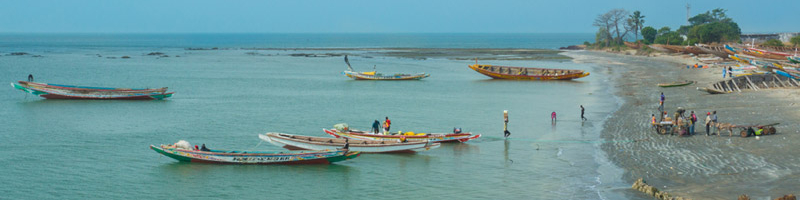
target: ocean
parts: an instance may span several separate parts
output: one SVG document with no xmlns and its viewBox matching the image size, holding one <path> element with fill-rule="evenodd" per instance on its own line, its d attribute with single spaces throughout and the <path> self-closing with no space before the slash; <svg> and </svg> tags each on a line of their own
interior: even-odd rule
<svg viewBox="0 0 800 200">
<path fill-rule="evenodd" d="M 9 83 L 34 75 L 37 82 L 107 87 L 167 87 L 176 94 L 164 101 L 47 100 L 9 87 L 0 91 L 0 113 L 6 118 L 0 122 L 0 165 L 3 199 L 132 199 L 155 198 L 184 199 L 562 199 L 611 199 L 626 198 L 619 191 L 630 186 L 621 181 L 622 171 L 608 161 L 600 147 L 603 143 L 624 141 L 603 141 L 600 136 L 605 118 L 621 105 L 610 89 L 609 70 L 592 64 L 567 60 L 487 60 L 480 63 L 499 65 L 578 69 L 589 71 L 590 76 L 572 81 L 537 82 L 493 80 L 467 68 L 476 61 L 439 58 L 414 59 L 381 55 L 396 48 L 517 48 L 554 49 L 593 40 L 594 34 L 0 34 L 0 78 Z M 322 130 L 344 122 L 357 129 L 368 129 L 373 120 L 392 119 L 392 130 L 434 133 L 451 132 L 455 127 L 484 136 L 466 143 L 444 144 L 440 148 L 411 155 L 367 154 L 355 159 L 328 165 L 286 166 L 251 166 L 182 163 L 149 150 L 148 145 L 171 144 L 181 140 L 215 149 L 242 150 L 283 150 L 258 139 L 257 133 L 276 132 L 326 137 Z M 298 53 L 315 54 L 348 54 L 355 69 L 413 73 L 426 71 L 431 77 L 418 81 L 393 82 L 353 81 L 340 74 L 346 67 L 341 56 L 291 56 Z M 511 138 L 503 139 L 503 110 L 509 110 Z M 580 121 L 580 105 L 586 107 L 587 121 Z M 558 123 L 551 123 L 550 112 L 558 112 Z M 147 56 L 149 52 L 162 52 L 169 57 Z M 12 56 L 12 52 L 24 52 L 28 55 Z"/>
</svg>

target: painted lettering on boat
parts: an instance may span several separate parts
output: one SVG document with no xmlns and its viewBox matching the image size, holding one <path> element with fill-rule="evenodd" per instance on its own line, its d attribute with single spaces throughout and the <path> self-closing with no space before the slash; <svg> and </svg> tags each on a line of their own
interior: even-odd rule
<svg viewBox="0 0 800 200">
<path fill-rule="evenodd" d="M 233 161 L 249 162 L 256 161 L 289 161 L 290 159 L 290 157 L 233 157 Z"/>
</svg>

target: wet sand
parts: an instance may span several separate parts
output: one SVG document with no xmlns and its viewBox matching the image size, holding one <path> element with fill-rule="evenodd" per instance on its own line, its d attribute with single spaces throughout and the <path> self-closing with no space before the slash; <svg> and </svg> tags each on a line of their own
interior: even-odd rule
<svg viewBox="0 0 800 200">
<path fill-rule="evenodd" d="M 800 186 L 800 161 L 798 157 L 800 140 L 798 123 L 800 106 L 798 102 L 799 89 L 772 89 L 713 95 L 696 90 L 696 87 L 706 87 L 713 82 L 722 80 L 722 68 L 698 69 L 686 69 L 686 65 L 695 64 L 694 60 L 685 56 L 661 56 L 655 57 L 620 55 L 601 52 L 578 51 L 564 54 L 575 58 L 575 62 L 593 62 L 613 72 L 614 92 L 622 101 L 622 105 L 606 122 L 602 136 L 606 140 L 637 140 L 631 143 L 606 143 L 601 146 L 612 162 L 625 170 L 623 180 L 632 184 L 637 178 L 644 178 L 648 183 L 676 196 L 694 199 L 735 199 L 743 193 L 754 199 L 774 198 L 798 192 Z M 666 95 L 665 108 L 671 116 L 679 106 L 697 113 L 699 123 L 695 128 L 697 135 L 685 137 L 656 134 L 649 121 L 651 114 L 657 114 L 660 91 Z M 734 128 L 734 137 L 729 137 L 726 130 L 720 135 L 706 136 L 703 123 L 707 112 L 717 111 L 719 122 L 738 124 L 761 124 L 778 123 L 776 135 L 742 138 L 738 136 L 739 130 Z M 660 88 L 655 84 L 694 79 L 699 82 L 689 86 L 670 88 Z"/>
</svg>

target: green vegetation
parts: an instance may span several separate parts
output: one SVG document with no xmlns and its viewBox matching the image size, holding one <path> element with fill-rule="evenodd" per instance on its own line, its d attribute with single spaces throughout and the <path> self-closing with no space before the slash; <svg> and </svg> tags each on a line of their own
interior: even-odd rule
<svg viewBox="0 0 800 200">
<path fill-rule="evenodd" d="M 728 42 L 736 42 L 740 41 L 741 30 L 736 22 L 735 22 L 725 14 L 726 10 L 719 8 L 694 16 L 688 20 L 692 24 L 688 26 L 681 26 L 677 31 L 678 33 L 686 35 L 688 39 L 688 42 L 708 43 L 719 42 L 717 43 Z"/>
<path fill-rule="evenodd" d="M 596 35 L 596 42 L 593 46 L 597 48 L 624 46 L 624 41 L 627 35 L 632 31 L 636 31 L 632 25 L 632 20 L 627 19 L 629 12 L 623 9 L 614 9 L 598 16 L 594 21 L 593 25 L 598 27 L 598 31 Z"/>
<path fill-rule="evenodd" d="M 657 30 L 652 27 L 648 26 L 641 29 L 641 34 L 646 44 L 650 44 L 653 43 L 658 33 Z"/>
<path fill-rule="evenodd" d="M 762 44 L 762 45 L 767 46 L 783 47 L 785 45 L 779 40 L 775 39 L 771 39 L 769 40 Z"/>
<path fill-rule="evenodd" d="M 793 37 L 790 39 L 790 43 L 794 46 L 792 47 L 798 47 L 796 46 L 800 45 L 800 35 Z"/>
<path fill-rule="evenodd" d="M 656 37 L 653 43 L 658 44 L 662 44 L 679 45 L 683 43 L 683 39 L 678 32 L 673 31 L 672 32 L 670 28 L 665 26 L 658 30 L 657 33 Z"/>
<path fill-rule="evenodd" d="M 645 16 L 641 15 L 640 11 L 634 11 L 633 14 L 628 16 L 628 26 L 633 28 L 633 32 L 635 36 L 635 41 L 637 41 L 639 32 L 640 31 L 642 30 Z"/>
</svg>

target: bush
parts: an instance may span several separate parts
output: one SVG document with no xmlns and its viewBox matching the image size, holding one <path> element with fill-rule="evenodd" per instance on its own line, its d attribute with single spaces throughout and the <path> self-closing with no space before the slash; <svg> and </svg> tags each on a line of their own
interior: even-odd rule
<svg viewBox="0 0 800 200">
<path fill-rule="evenodd" d="M 784 46 L 783 42 L 779 41 L 781 40 L 773 39 L 771 39 L 769 40 L 762 44 L 762 45 L 767 46 L 783 47 Z"/>
<path fill-rule="evenodd" d="M 790 43 L 794 45 L 792 46 L 795 47 L 799 45 L 800 45 L 800 35 L 796 35 L 798 36 L 793 37 L 790 39 Z"/>
<path fill-rule="evenodd" d="M 645 44 L 649 44 L 653 43 L 656 37 L 658 32 L 657 31 L 655 28 L 649 26 L 642 28 L 641 33 Z"/>
</svg>

